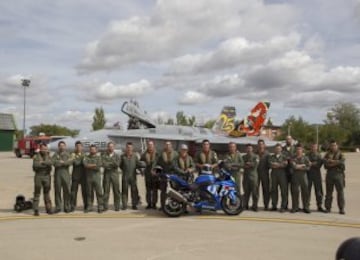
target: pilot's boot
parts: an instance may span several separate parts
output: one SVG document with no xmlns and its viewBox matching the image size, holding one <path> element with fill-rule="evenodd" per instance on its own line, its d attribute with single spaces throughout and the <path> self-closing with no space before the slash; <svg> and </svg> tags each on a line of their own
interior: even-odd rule
<svg viewBox="0 0 360 260">
<path fill-rule="evenodd" d="M 45 204 L 46 212 L 46 213 L 50 215 L 53 214 L 52 210 L 51 201 L 49 201 Z"/>
</svg>

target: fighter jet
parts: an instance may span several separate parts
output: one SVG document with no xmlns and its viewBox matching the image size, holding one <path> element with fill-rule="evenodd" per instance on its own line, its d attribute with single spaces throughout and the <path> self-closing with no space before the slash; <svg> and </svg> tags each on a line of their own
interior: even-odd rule
<svg viewBox="0 0 360 260">
<path fill-rule="evenodd" d="M 189 153 L 193 155 L 200 149 L 202 141 L 206 138 L 212 144 L 212 148 L 220 154 L 227 152 L 227 143 L 232 142 L 237 143 L 241 151 L 247 143 L 256 144 L 259 138 L 255 133 L 259 134 L 263 123 L 266 118 L 266 113 L 269 107 L 268 103 L 261 102 L 255 106 L 249 116 L 238 124 L 236 124 L 235 119 L 236 112 L 235 107 L 228 106 L 224 107 L 213 129 L 193 126 L 163 125 L 157 124 L 151 120 L 149 116 L 141 109 L 136 101 L 130 101 L 123 104 L 121 110 L 124 114 L 128 115 L 130 119 L 128 130 L 112 129 L 105 129 L 91 132 L 86 135 L 79 136 L 78 138 L 67 138 L 63 140 L 67 143 L 69 147 L 78 140 L 82 141 L 86 148 L 92 143 L 97 145 L 100 151 L 106 150 L 106 146 L 109 141 L 113 141 L 116 145 L 117 150 L 124 150 L 125 146 L 127 142 L 132 142 L 135 150 L 142 152 L 146 149 L 146 141 L 153 140 L 157 145 L 161 147 L 165 141 L 171 141 L 175 149 L 179 149 L 181 144 L 186 143 L 189 148 Z M 58 141 L 49 145 L 51 150 L 57 149 Z M 277 143 L 265 139 L 265 143 L 269 146 L 273 146 Z M 234 130 L 242 135 L 234 135 Z"/>
<path fill-rule="evenodd" d="M 48 144 L 48 147 L 49 151 L 53 152 L 57 151 L 58 147 L 58 143 L 61 141 L 65 142 L 69 151 L 70 151 L 74 148 L 76 140 L 77 141 L 81 141 L 84 147 L 85 152 L 89 151 L 89 145 L 94 144 L 98 147 L 98 151 L 101 152 L 105 151 L 107 148 L 107 144 L 112 141 L 108 136 L 116 132 L 120 131 L 122 130 L 116 129 L 101 129 L 103 130 L 94 131 L 83 134 L 81 136 L 75 137 L 68 137 L 61 139 L 55 141 Z M 115 151 L 120 152 L 121 152 L 121 149 L 119 145 L 115 144 Z"/>
</svg>

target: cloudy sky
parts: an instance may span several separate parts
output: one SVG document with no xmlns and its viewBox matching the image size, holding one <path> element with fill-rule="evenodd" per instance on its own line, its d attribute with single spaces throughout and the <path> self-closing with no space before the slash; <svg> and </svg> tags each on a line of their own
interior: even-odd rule
<svg viewBox="0 0 360 260">
<path fill-rule="evenodd" d="M 201 0 L 141 0 L 137 1 L 93 0 L 32 1 L 22 0 L 0 1 L 0 112 L 14 113 L 19 128 L 22 129 L 23 105 L 23 90 L 20 82 L 22 77 L 31 77 L 31 85 L 27 92 L 27 126 L 43 123 L 55 123 L 83 130 L 90 130 L 94 108 L 103 106 L 109 122 L 125 121 L 125 117 L 120 113 L 121 103 L 131 98 L 136 98 L 152 117 L 175 116 L 176 111 L 181 110 L 190 115 L 195 115 L 200 121 L 216 117 L 223 105 L 235 105 L 239 116 L 246 114 L 256 101 L 265 100 L 272 103 L 269 115 L 276 124 L 280 124 L 291 115 L 301 116 L 306 120 L 313 123 L 321 122 L 330 106 L 342 101 L 360 103 L 360 0 Z"/>
</svg>

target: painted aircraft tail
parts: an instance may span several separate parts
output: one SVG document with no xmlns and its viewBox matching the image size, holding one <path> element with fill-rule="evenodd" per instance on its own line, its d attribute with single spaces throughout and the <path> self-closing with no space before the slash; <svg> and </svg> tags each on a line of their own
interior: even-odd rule
<svg viewBox="0 0 360 260">
<path fill-rule="evenodd" d="M 229 136 L 235 137 L 252 136 L 259 136 L 260 134 L 261 129 L 266 120 L 268 110 L 270 106 L 270 102 L 259 102 L 253 107 L 248 115 L 242 120 L 238 123 L 236 125 L 232 131 L 228 132 Z"/>
<path fill-rule="evenodd" d="M 234 106 L 224 106 L 212 129 L 215 133 L 222 134 L 227 134 L 234 130 L 235 128 L 235 122 L 236 110 Z"/>
</svg>

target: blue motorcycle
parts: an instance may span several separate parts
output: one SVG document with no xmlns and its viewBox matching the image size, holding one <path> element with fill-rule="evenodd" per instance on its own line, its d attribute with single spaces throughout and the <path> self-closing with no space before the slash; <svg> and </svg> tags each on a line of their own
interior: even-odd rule
<svg viewBox="0 0 360 260">
<path fill-rule="evenodd" d="M 185 212 L 188 206 L 199 212 L 203 210 L 208 210 L 212 211 L 223 210 L 228 215 L 239 215 L 243 210 L 243 203 L 241 195 L 237 192 L 236 185 L 231 174 L 222 167 L 219 168 L 219 172 L 215 174 L 212 173 L 211 169 L 205 169 L 211 166 L 206 166 L 192 184 L 189 183 L 176 174 L 163 174 L 162 176 L 167 179 L 167 196 L 163 210 L 166 215 L 170 217 L 179 217 Z"/>
</svg>

